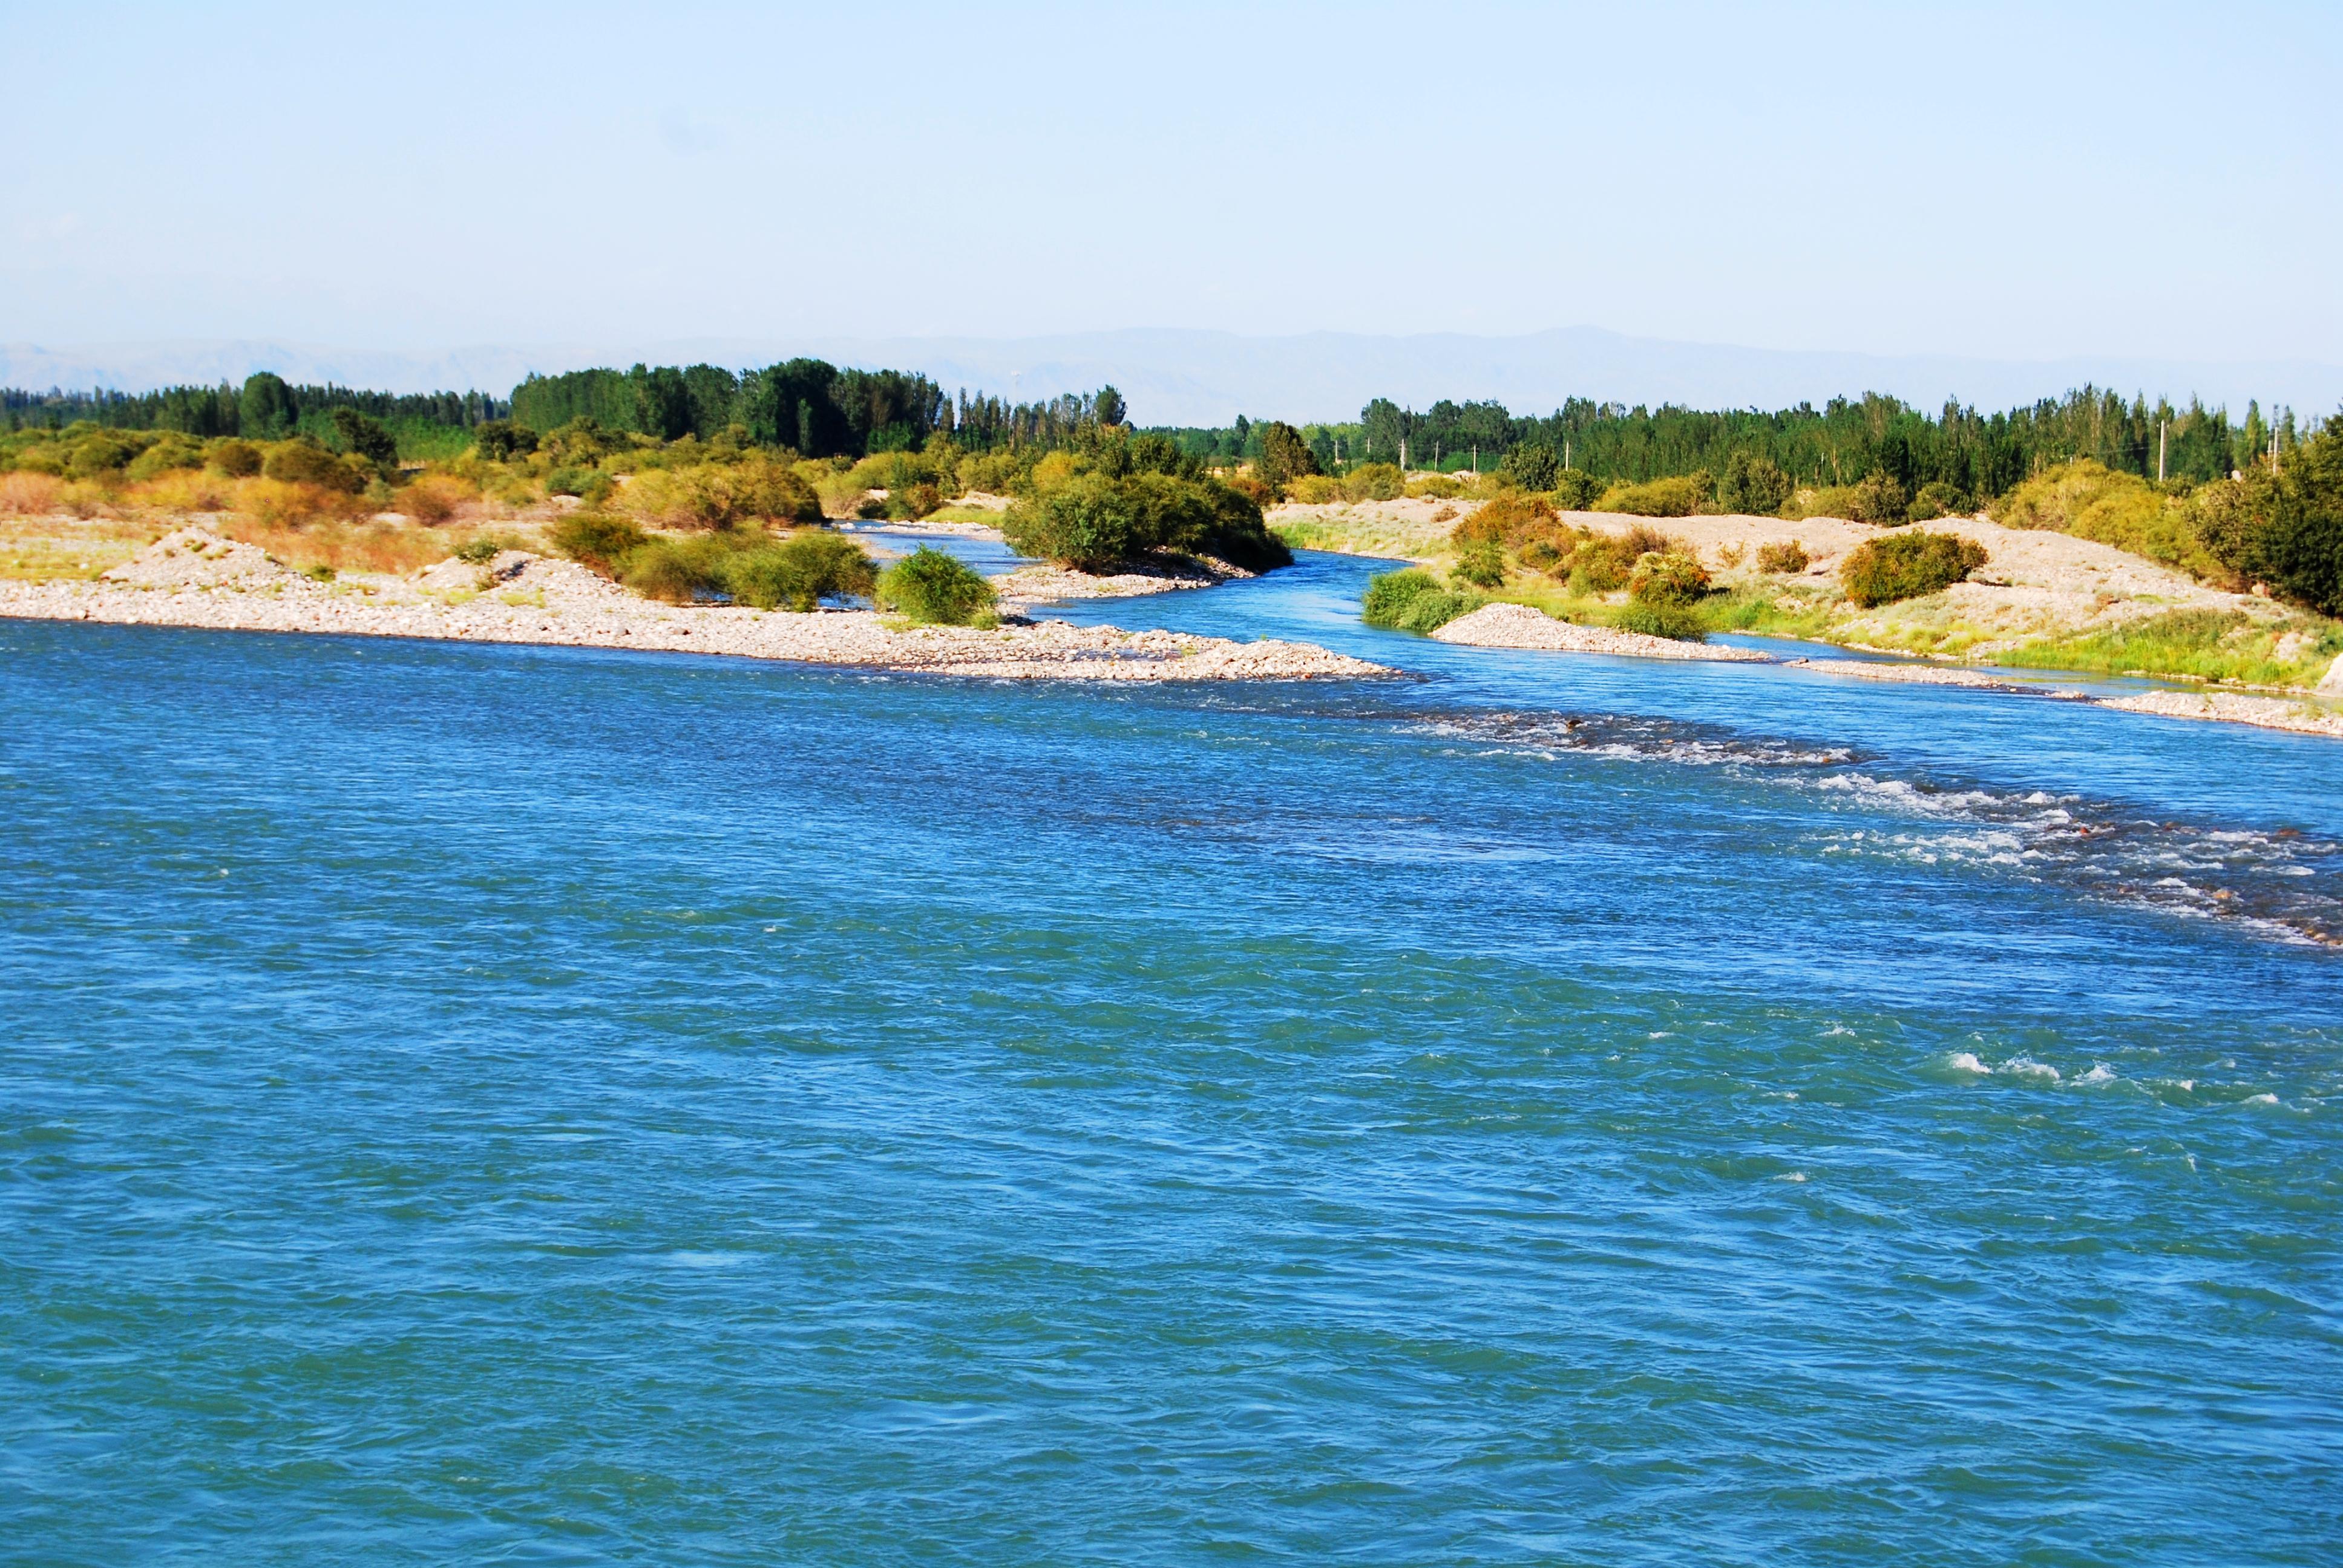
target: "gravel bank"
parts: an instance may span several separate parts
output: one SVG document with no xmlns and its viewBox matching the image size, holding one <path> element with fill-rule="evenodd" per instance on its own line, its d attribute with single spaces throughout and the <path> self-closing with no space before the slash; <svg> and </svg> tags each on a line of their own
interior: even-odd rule
<svg viewBox="0 0 2343 1568">
<path fill-rule="evenodd" d="M 2343 739 L 2343 713 L 2314 708 L 2303 702 L 2217 691 L 2203 692 L 2159 691 L 2103 700 L 2102 706 L 2127 711 L 2164 717 L 2244 724 L 2305 734 Z"/>
<path fill-rule="evenodd" d="M 1161 563 L 1125 563 L 1125 569 L 1112 574 L 1088 574 L 1042 563 L 990 578 L 1004 604 L 1025 605 L 1091 598 L 1136 597 L 1182 589 L 1207 588 L 1229 581 L 1250 578 L 1257 575 L 1224 562 L 1207 559 L 1186 558 Z"/>
<path fill-rule="evenodd" d="M 328 584 L 294 573 L 255 549 L 189 528 L 169 536 L 97 582 L 0 583 L 0 616 L 253 631 L 323 633 L 688 652 L 1006 678 L 1114 680 L 1345 679 L 1391 675 L 1384 668 L 1301 642 L 1255 642 L 1045 621 L 985 630 L 936 627 L 893 629 L 873 612 L 842 611 L 801 614 L 713 606 L 674 607 L 639 599 L 575 564 L 508 550 L 484 566 L 446 561 L 411 578 L 353 574 Z"/>
<path fill-rule="evenodd" d="M 1743 662 L 1777 662 L 1771 655 L 1743 648 L 1682 641 L 1604 628 L 1581 626 L 1555 619 L 1528 606 L 1494 602 L 1457 618 L 1430 634 L 1435 640 L 1468 646 L 1568 651 L 1684 660 Z"/>
<path fill-rule="evenodd" d="M 1972 669 L 1939 668 L 1921 665 L 1876 663 L 1850 659 L 1801 658 L 1785 661 L 1791 665 L 1833 675 L 1885 682 L 1942 685 L 2036 695 L 2056 695 L 2049 688 L 2016 682 Z"/>
</svg>

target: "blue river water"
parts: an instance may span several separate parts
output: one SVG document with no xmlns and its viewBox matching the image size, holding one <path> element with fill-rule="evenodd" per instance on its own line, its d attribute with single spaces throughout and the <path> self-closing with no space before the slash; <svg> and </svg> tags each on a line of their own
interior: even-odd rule
<svg viewBox="0 0 2343 1568">
<path fill-rule="evenodd" d="M 2343 788 L 2334 743 L 1991 693 L 1841 681 L 1804 670 L 1457 649 L 1359 624 L 1365 562 L 1314 556 L 1256 582 L 1065 610 L 1069 617 L 1319 641 L 1408 669 L 1403 681 L 1210 689 L 995 684 L 683 657 L 0 621 L 0 1563 L 2316 1563 L 2343 1555 Z"/>
</svg>

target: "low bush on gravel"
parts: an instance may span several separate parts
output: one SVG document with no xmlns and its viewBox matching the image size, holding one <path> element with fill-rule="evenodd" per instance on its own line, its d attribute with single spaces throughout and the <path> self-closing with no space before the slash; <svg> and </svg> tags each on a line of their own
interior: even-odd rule
<svg viewBox="0 0 2343 1568">
<path fill-rule="evenodd" d="M 649 536 L 638 524 L 628 518 L 590 512 L 578 512 L 562 519 L 548 531 L 552 544 L 564 555 L 606 576 L 617 577 L 619 563 L 628 554 L 648 543 Z"/>
<path fill-rule="evenodd" d="M 1435 578 L 1420 569 L 1409 568 L 1373 578 L 1364 597 L 1363 618 L 1369 624 L 1387 628 L 1427 634 L 1480 606 L 1479 596 L 1443 588 Z"/>
<path fill-rule="evenodd" d="M 735 546 L 718 565 L 719 585 L 735 602 L 768 609 L 785 608 L 800 614 L 813 611 L 822 598 L 868 596 L 873 592 L 878 575 L 875 562 L 856 542 L 827 530 L 810 529 L 794 534 L 777 544 L 753 539 Z"/>
<path fill-rule="evenodd" d="M 951 554 L 923 546 L 889 568 L 877 580 L 877 602 L 917 623 L 969 626 L 994 625 L 995 590 L 984 578 Z"/>
<path fill-rule="evenodd" d="M 1811 564 L 1811 558 L 1796 539 L 1762 544 L 1756 553 L 1756 563 L 1760 571 L 1766 573 L 1793 575 L 1805 572 Z"/>
<path fill-rule="evenodd" d="M 1849 553 L 1841 568 L 1842 584 L 1850 600 L 1865 608 L 1935 593 L 1964 579 L 1990 558 L 1983 547 L 1961 536 L 1933 532 L 1915 532 L 1883 536 L 1866 541 Z"/>
</svg>

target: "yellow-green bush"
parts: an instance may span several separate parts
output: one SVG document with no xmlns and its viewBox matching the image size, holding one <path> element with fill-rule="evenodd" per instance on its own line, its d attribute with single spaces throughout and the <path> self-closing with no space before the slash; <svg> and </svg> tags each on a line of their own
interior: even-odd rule
<svg viewBox="0 0 2343 1568">
<path fill-rule="evenodd" d="M 1653 517 L 1683 517 L 1695 514 L 1707 500 L 1710 487 L 1706 474 L 1664 477 L 1644 483 L 1614 486 L 1591 508 L 1600 512 Z"/>
<path fill-rule="evenodd" d="M 2219 507 L 2219 498 L 2208 495 L 2205 508 L 2192 507 L 2188 498 L 2167 496 L 2138 477 L 2112 471 L 2094 460 L 2080 459 L 2046 471 L 2024 483 L 1992 508 L 1992 519 L 2010 528 L 2061 531 L 2129 551 L 2205 578 L 2219 578 L 2227 575 L 2203 541 L 2201 511 L 2209 515 Z"/>
<path fill-rule="evenodd" d="M 922 547 L 890 567 L 878 579 L 875 593 L 879 604 L 920 624 L 979 626 L 993 624 L 997 594 L 989 581 L 948 552 Z"/>
<path fill-rule="evenodd" d="M 760 452 L 736 462 L 704 462 L 689 467 L 649 470 L 639 473 L 616 498 L 618 508 L 651 523 L 674 528 L 724 528 L 752 521 L 789 524 L 818 523 L 824 515 L 820 500 L 792 468 Z"/>
<path fill-rule="evenodd" d="M 1850 599 L 1859 607 L 1868 608 L 1938 592 L 1964 579 L 1989 558 L 1986 551 L 1975 541 L 1960 536 L 1923 531 L 1886 534 L 1867 540 L 1848 553 L 1841 568 L 1842 583 Z"/>
<path fill-rule="evenodd" d="M 314 441 L 300 437 L 277 445 L 268 454 L 261 471 L 267 480 L 354 495 L 363 490 L 369 476 L 361 472 L 356 464 L 338 457 Z"/>
<path fill-rule="evenodd" d="M 213 443 L 207 449 L 207 465 L 222 475 L 230 477 L 249 477 L 259 474 L 265 457 L 257 446 L 239 438 L 231 437 Z"/>
<path fill-rule="evenodd" d="M 1632 600 L 1649 606 L 1684 606 L 1694 603 L 1709 591 L 1710 576 L 1695 558 L 1681 550 L 1644 552 L 1636 560 L 1628 586 Z"/>
<path fill-rule="evenodd" d="M 175 433 L 164 436 L 130 461 L 125 470 L 125 477 L 134 482 L 150 480 L 171 471 L 200 467 L 204 461 L 203 447 L 194 438 Z"/>
</svg>

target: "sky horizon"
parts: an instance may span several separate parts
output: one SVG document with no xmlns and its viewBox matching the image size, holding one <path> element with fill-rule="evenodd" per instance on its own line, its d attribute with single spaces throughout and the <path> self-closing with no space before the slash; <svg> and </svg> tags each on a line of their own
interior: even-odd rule
<svg viewBox="0 0 2343 1568">
<path fill-rule="evenodd" d="M 2343 15 L 2302 4 L 2242 6 L 2217 22 L 2176 6 L 1869 10 L 1844 6 L 1463 7 L 1443 10 L 1186 7 L 1177 17 L 1046 5 L 973 15 L 924 5 L 835 14 L 786 8 L 409 7 L 397 21 L 273 5 L 103 5 L 11 16 L 21 123 L 69 128 L 0 172 L 0 343 L 267 338 L 412 353 L 478 344 L 820 337 L 1001 338 L 1155 327 L 1240 333 L 1515 336 L 1578 326 L 1674 342 L 1871 356 L 2343 362 L 2343 307 L 2330 283 L 2343 210 L 2326 149 L 2343 143 Z"/>
</svg>

